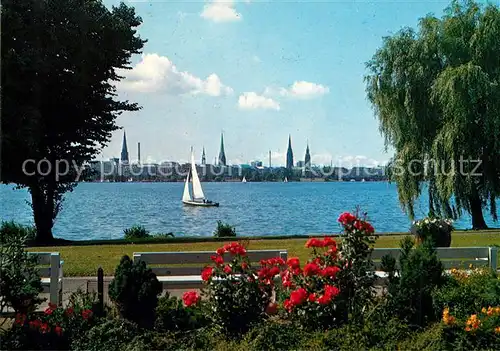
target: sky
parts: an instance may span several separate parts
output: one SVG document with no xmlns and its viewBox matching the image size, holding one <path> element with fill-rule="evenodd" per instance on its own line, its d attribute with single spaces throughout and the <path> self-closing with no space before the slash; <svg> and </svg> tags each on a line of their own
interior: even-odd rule
<svg viewBox="0 0 500 351">
<path fill-rule="evenodd" d="M 261 1 L 253 0 L 231 1 L 178 1 L 127 1 L 144 20 L 137 32 L 147 41 L 142 54 L 132 57 L 132 70 L 121 73 L 127 77 L 117 85 L 120 97 L 139 103 L 143 107 L 139 112 L 125 113 L 118 117 L 117 124 L 124 129 L 114 132 L 110 143 L 96 159 L 107 159 L 120 156 L 123 131 L 127 134 L 129 156 L 132 162 L 137 159 L 137 142 L 141 143 L 141 162 L 188 161 L 192 145 L 198 160 L 204 146 L 209 164 L 218 155 L 221 131 L 224 135 L 226 157 L 229 164 L 248 163 L 253 160 L 262 160 L 266 166 L 271 149 L 273 166 L 284 165 L 289 133 L 291 137 L 295 162 L 303 159 L 308 141 L 313 164 L 333 164 L 346 167 L 359 165 L 372 166 L 386 163 L 393 151 L 385 152 L 383 137 L 379 133 L 378 122 L 366 97 L 364 77 L 367 73 L 366 64 L 381 45 L 383 37 L 393 34 L 405 26 L 416 27 L 418 19 L 431 12 L 440 17 L 448 5 L 448 1 L 294 1 Z M 104 0 L 105 5 L 117 5 L 120 1 Z"/>
</svg>

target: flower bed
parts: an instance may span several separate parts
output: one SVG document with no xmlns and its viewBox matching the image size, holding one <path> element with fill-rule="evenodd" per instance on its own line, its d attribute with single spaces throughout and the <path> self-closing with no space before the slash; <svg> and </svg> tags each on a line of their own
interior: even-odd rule
<svg viewBox="0 0 500 351">
<path fill-rule="evenodd" d="M 382 296 L 375 296 L 371 255 L 376 239 L 374 228 L 364 216 L 346 211 L 337 218 L 342 230 L 340 243 L 330 237 L 312 238 L 303 243 L 311 253 L 306 261 L 291 256 L 286 262 L 277 257 L 252 265 L 247 256 L 247 247 L 241 242 L 229 243 L 216 250 L 201 275 L 205 285 L 200 293 L 193 291 L 185 292 L 180 300 L 167 295 L 159 298 L 157 279 L 147 266 L 133 263 L 124 256 L 117 270 L 113 299 L 115 306 L 102 316 L 87 294 L 64 309 L 51 305 L 42 316 L 18 314 L 11 328 L 2 335 L 2 349 L 145 350 L 244 349 L 248 350 L 327 349 L 347 350 L 358 349 L 438 349 L 442 350 L 469 349 L 495 349 L 500 343 L 500 281 L 494 273 L 477 270 L 467 273 L 453 269 L 452 275 L 445 275 L 428 241 L 412 250 L 412 238 L 402 242 L 401 270 L 399 276 L 389 278 L 388 293 Z M 141 311 L 139 318 L 134 311 Z"/>
</svg>

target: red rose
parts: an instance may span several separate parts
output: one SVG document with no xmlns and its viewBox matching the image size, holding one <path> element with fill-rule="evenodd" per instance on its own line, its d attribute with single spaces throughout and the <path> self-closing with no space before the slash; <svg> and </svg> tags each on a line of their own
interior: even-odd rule
<svg viewBox="0 0 500 351">
<path fill-rule="evenodd" d="M 249 267 L 247 263 L 245 262 L 244 261 L 241 265 L 241 267 L 243 270 L 247 270 Z"/>
<path fill-rule="evenodd" d="M 353 223 L 352 222 L 357 218 L 355 216 L 348 212 L 344 212 L 339 216 L 338 221 L 339 222 L 344 225 L 348 225 Z"/>
<path fill-rule="evenodd" d="M 278 309 L 278 305 L 275 303 L 269 303 L 265 310 L 266 314 L 270 315 L 274 315 L 276 314 Z"/>
<path fill-rule="evenodd" d="M 211 260 L 218 265 L 220 265 L 224 263 L 224 258 L 222 256 L 218 255 L 214 255 L 210 257 Z"/>
<path fill-rule="evenodd" d="M 228 265 L 226 265 L 223 270 L 226 274 L 230 274 L 232 272 L 232 268 Z"/>
<path fill-rule="evenodd" d="M 309 263 L 305 265 L 304 270 L 304 275 L 307 276 L 311 276 L 315 275 L 320 271 L 320 267 L 315 263 Z"/>
<path fill-rule="evenodd" d="M 333 298 L 339 295 L 340 291 L 337 287 L 332 286 L 328 285 L 326 285 L 325 288 L 325 296 L 330 296 L 328 297 Z"/>
<path fill-rule="evenodd" d="M 39 329 L 42 334 L 44 334 L 50 331 L 50 328 L 48 324 L 47 323 L 43 323 L 41 324 Z"/>
<path fill-rule="evenodd" d="M 335 278 L 336 274 L 340 271 L 340 268 L 336 266 L 328 266 L 321 271 L 321 275 L 325 277 L 334 278 Z"/>
<path fill-rule="evenodd" d="M 296 290 L 291 292 L 290 297 L 290 303 L 294 306 L 299 305 L 305 302 L 308 296 L 308 295 L 307 291 L 303 288 L 300 288 Z"/>
<path fill-rule="evenodd" d="M 316 238 L 312 238 L 307 241 L 305 245 L 306 248 L 317 247 L 323 247 L 323 241 L 321 241 Z"/>
<path fill-rule="evenodd" d="M 57 309 L 57 305 L 53 303 L 49 303 L 48 305 L 50 309 L 54 310 Z"/>
<path fill-rule="evenodd" d="M 56 326 L 54 329 L 55 332 L 59 337 L 62 333 L 62 328 L 60 326 Z"/>
<path fill-rule="evenodd" d="M 185 306 L 188 307 L 195 305 L 199 302 L 201 298 L 196 291 L 188 291 L 183 294 L 183 301 Z"/>
<path fill-rule="evenodd" d="M 336 241 L 334 240 L 330 237 L 325 237 L 323 240 L 323 244 L 325 247 L 332 246 L 336 246 Z"/>
<path fill-rule="evenodd" d="M 329 304 L 331 301 L 332 297 L 329 295 L 325 294 L 319 297 L 318 300 L 317 300 L 319 304 L 324 305 Z"/>
<path fill-rule="evenodd" d="M 45 309 L 44 313 L 47 315 L 51 315 L 53 313 L 53 309 L 52 309 L 49 307 Z"/>
<path fill-rule="evenodd" d="M 372 234 L 374 233 L 374 229 L 372 225 L 370 223 L 366 222 L 365 223 L 365 228 L 364 228 L 366 232 L 370 233 L 368 234 Z"/>
<path fill-rule="evenodd" d="M 93 314 L 91 310 L 87 309 L 82 311 L 82 318 L 85 320 L 89 319 L 92 315 Z"/>
<path fill-rule="evenodd" d="M 277 275 L 280 274 L 280 270 L 279 267 L 275 267 L 277 266 L 273 267 L 269 270 L 268 277 L 271 278 L 272 278 Z"/>
<path fill-rule="evenodd" d="M 288 271 L 286 271 L 281 274 L 282 279 L 282 283 L 283 287 L 287 288 L 292 287 L 293 283 L 292 282 L 292 274 Z"/>
<path fill-rule="evenodd" d="M 213 268 L 211 267 L 208 267 L 204 268 L 201 274 L 202 280 L 204 281 L 208 281 L 212 275 L 213 271 Z"/>
<path fill-rule="evenodd" d="M 287 264 L 290 268 L 298 268 L 300 267 L 300 263 L 299 258 L 295 257 L 288 259 Z"/>
<path fill-rule="evenodd" d="M 289 312 L 293 309 L 293 305 L 290 300 L 291 299 L 286 299 L 283 304 L 284 308 Z"/>
<path fill-rule="evenodd" d="M 15 323 L 18 325 L 24 325 L 24 324 L 26 320 L 26 316 L 22 314 L 18 313 L 17 312 L 16 317 Z"/>
<path fill-rule="evenodd" d="M 222 248 L 218 248 L 216 251 L 217 255 L 222 256 L 226 251 L 223 247 Z"/>
<path fill-rule="evenodd" d="M 68 316 L 69 316 L 73 315 L 74 311 L 75 310 L 71 307 L 69 307 L 65 310 L 65 314 Z"/>
<path fill-rule="evenodd" d="M 317 301 L 316 300 L 316 295 L 313 293 L 311 293 L 308 298 L 308 301 L 313 302 Z"/>
</svg>

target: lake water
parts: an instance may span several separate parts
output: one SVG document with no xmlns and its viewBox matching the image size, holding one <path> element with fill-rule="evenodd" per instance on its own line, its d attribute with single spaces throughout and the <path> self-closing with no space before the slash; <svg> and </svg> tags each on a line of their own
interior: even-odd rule
<svg viewBox="0 0 500 351">
<path fill-rule="evenodd" d="M 67 194 L 63 209 L 55 224 L 54 233 L 57 237 L 73 240 L 100 239 L 115 239 L 123 236 L 123 230 L 135 224 L 143 225 L 152 232 L 172 232 L 177 236 L 211 236 L 218 219 L 234 225 L 239 235 L 281 235 L 329 233 L 339 233 L 340 228 L 336 221 L 341 212 L 354 209 L 358 205 L 366 211 L 377 232 L 407 231 L 411 222 L 400 207 L 397 196 L 396 185 L 383 182 L 340 182 L 310 183 L 300 182 L 272 183 L 203 183 L 205 193 L 208 198 L 221 204 L 218 208 L 185 207 L 181 202 L 184 183 L 80 183 L 73 193 Z M 0 220 L 13 220 L 26 224 L 33 223 L 31 210 L 26 201 L 30 199 L 27 190 L 13 190 L 12 186 L 0 185 Z M 428 211 L 424 197 L 416 209 L 417 218 L 423 218 Z M 456 223 L 457 228 L 467 228 L 471 226 L 469 217 L 465 217 Z M 488 225 L 493 223 L 488 216 Z"/>
</svg>

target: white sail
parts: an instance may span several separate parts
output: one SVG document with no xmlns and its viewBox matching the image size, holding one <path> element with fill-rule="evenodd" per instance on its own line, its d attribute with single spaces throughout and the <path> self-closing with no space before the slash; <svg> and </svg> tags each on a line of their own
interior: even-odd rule
<svg viewBox="0 0 500 351">
<path fill-rule="evenodd" d="M 192 198 L 189 189 L 189 181 L 190 173 L 189 171 L 185 182 L 185 184 L 184 191 L 182 199 L 184 201 L 192 201 Z"/>
<path fill-rule="evenodd" d="M 288 180 L 286 176 L 284 179 L 284 182 L 288 182 Z"/>
<path fill-rule="evenodd" d="M 244 175 L 242 182 L 245 183 L 247 182 L 246 178 Z"/>
<path fill-rule="evenodd" d="M 194 154 L 192 151 L 191 160 L 191 169 L 192 175 L 193 191 L 193 195 L 194 199 L 201 199 L 201 200 L 205 199 L 205 196 L 202 189 L 201 184 L 201 183 L 198 176 L 194 159 Z"/>
</svg>

